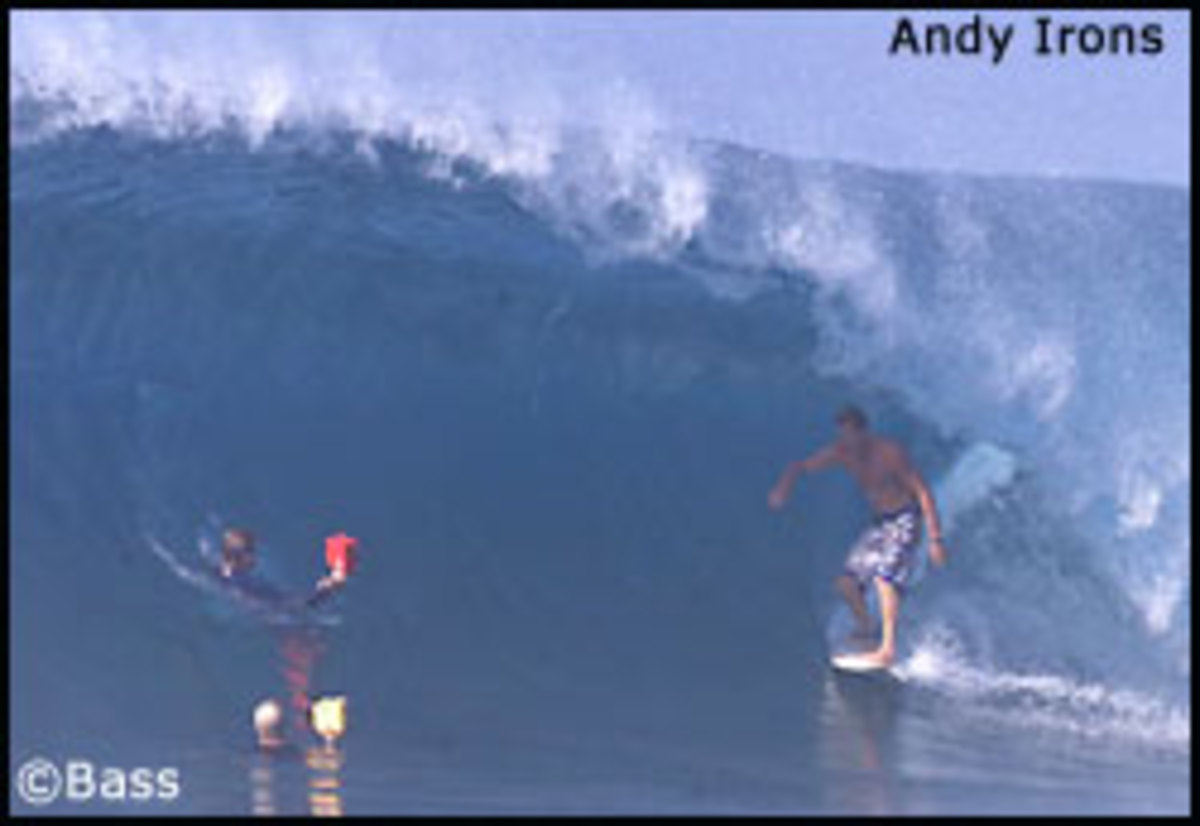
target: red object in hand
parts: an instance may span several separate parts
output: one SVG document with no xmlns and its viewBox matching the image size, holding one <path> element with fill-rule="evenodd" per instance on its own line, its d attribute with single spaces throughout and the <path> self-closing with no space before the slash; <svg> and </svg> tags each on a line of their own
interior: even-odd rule
<svg viewBox="0 0 1200 826">
<path fill-rule="evenodd" d="M 325 555 L 327 564 L 333 573 L 346 577 L 354 571 L 357 563 L 357 540 L 343 533 L 339 533 L 328 537 L 325 541 Z"/>
</svg>

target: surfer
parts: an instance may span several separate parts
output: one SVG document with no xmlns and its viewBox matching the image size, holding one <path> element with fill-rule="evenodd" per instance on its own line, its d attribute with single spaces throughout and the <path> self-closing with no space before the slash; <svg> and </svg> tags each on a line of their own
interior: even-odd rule
<svg viewBox="0 0 1200 826">
<path fill-rule="evenodd" d="M 834 583 L 853 613 L 856 625 L 852 638 L 869 639 L 874 636 L 864 597 L 865 588 L 873 584 L 877 593 L 882 625 L 879 646 L 857 657 L 863 664 L 886 668 L 895 658 L 895 630 L 901 596 L 913 571 L 923 520 L 930 533 L 929 555 L 935 566 L 945 565 L 946 557 L 936 507 L 930 490 L 899 444 L 871 433 L 866 416 L 858 407 L 846 406 L 836 415 L 837 435 L 833 443 L 804 460 L 791 462 L 767 497 L 771 509 L 782 509 L 800 475 L 841 465 L 861 486 L 874 512 L 872 523 L 860 536 L 846 558 L 844 570 Z"/>
</svg>

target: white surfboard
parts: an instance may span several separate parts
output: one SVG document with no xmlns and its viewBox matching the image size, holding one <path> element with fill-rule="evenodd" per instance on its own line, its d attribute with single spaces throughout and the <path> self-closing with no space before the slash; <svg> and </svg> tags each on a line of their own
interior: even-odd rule
<svg viewBox="0 0 1200 826">
<path fill-rule="evenodd" d="M 890 672 L 890 665 L 881 665 L 865 657 L 862 653 L 854 652 L 842 652 L 832 656 L 830 661 L 834 668 L 844 671 L 858 673 Z"/>
</svg>

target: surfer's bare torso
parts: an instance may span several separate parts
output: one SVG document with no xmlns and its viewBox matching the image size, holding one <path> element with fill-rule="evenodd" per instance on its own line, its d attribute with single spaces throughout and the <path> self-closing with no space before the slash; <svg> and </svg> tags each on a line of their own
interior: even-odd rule
<svg viewBox="0 0 1200 826">
<path fill-rule="evenodd" d="M 912 483 L 913 470 L 902 448 L 895 443 L 879 437 L 873 437 L 857 449 L 837 443 L 832 448 L 837 460 L 858 483 L 876 513 L 892 513 L 915 503 L 914 487 Z"/>
</svg>

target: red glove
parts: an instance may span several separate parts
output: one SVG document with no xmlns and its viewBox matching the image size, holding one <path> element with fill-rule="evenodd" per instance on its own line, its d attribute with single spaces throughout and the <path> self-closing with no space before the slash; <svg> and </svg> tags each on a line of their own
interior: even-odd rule
<svg viewBox="0 0 1200 826">
<path fill-rule="evenodd" d="M 325 541 L 325 556 L 328 567 L 334 576 L 345 579 L 355 570 L 357 563 L 357 540 L 343 533 L 339 533 L 328 537 Z"/>
</svg>

